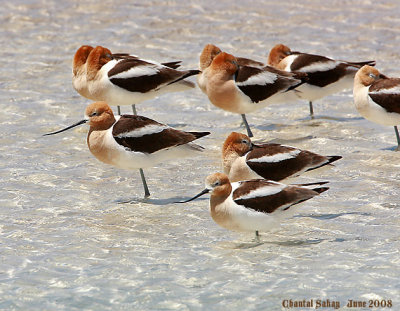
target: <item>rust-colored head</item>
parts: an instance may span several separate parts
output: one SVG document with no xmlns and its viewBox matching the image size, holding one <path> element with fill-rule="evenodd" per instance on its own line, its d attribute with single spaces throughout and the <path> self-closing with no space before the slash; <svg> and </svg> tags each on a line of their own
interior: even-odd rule
<svg viewBox="0 0 400 311">
<path fill-rule="evenodd" d="M 93 49 L 93 47 L 92 46 L 84 45 L 80 47 L 76 52 L 73 59 L 73 74 L 76 75 L 81 67 L 85 64 L 90 53 Z"/>
<path fill-rule="evenodd" d="M 223 173 L 215 173 L 211 175 L 210 175 L 206 178 L 205 183 L 206 189 L 210 190 L 211 194 L 211 198 L 216 197 L 220 197 L 218 198 L 224 199 L 229 196 L 232 190 L 232 187 L 230 183 L 229 179 L 227 175 Z"/>
<path fill-rule="evenodd" d="M 233 75 L 239 68 L 239 66 L 237 60 L 233 55 L 223 52 L 221 52 L 216 56 L 212 62 L 211 66 L 212 70 L 217 71 L 226 71 L 229 75 Z"/>
<path fill-rule="evenodd" d="M 355 76 L 355 83 L 359 83 L 365 86 L 370 86 L 372 83 L 381 78 L 381 75 L 379 71 L 375 68 L 371 66 L 367 65 L 366 65 L 359 69 Z"/>
<path fill-rule="evenodd" d="M 213 60 L 218 54 L 222 52 L 218 47 L 212 44 L 207 44 L 204 48 L 200 56 L 200 60 L 199 64 L 200 70 L 204 70 L 206 68 L 210 66 Z"/>
<path fill-rule="evenodd" d="M 290 55 L 291 55 L 291 51 L 290 48 L 282 44 L 276 44 L 271 50 L 268 57 L 268 65 L 275 67 L 279 64 L 281 60 Z"/>
<path fill-rule="evenodd" d="M 85 111 L 85 115 L 88 120 L 89 118 L 89 124 L 92 130 L 106 130 L 112 126 L 116 121 L 112 110 L 109 105 L 105 102 L 95 102 L 89 105 L 88 105 Z"/>
<path fill-rule="evenodd" d="M 252 144 L 250 139 L 247 135 L 240 133 L 236 132 L 232 132 L 226 139 L 223 145 L 222 151 L 222 155 L 224 159 L 228 154 L 233 153 L 237 154 L 238 156 L 242 156 L 248 152 L 252 149 Z"/>
<path fill-rule="evenodd" d="M 110 50 L 101 46 L 98 46 L 92 50 L 89 55 L 87 59 L 87 79 L 90 80 L 94 79 L 97 73 L 101 68 L 103 66 L 107 63 L 113 59 L 112 54 Z"/>
</svg>

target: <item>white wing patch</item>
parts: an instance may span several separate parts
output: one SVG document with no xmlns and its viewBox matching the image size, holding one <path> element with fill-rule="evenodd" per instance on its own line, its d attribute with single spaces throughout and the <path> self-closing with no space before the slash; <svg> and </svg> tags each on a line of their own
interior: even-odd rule
<svg viewBox="0 0 400 311">
<path fill-rule="evenodd" d="M 400 86 L 393 86 L 395 87 L 385 89 L 381 89 L 377 91 L 374 91 L 368 93 L 370 94 L 400 94 Z"/>
<path fill-rule="evenodd" d="M 273 73 L 267 71 L 263 71 L 263 72 L 257 74 L 250 77 L 245 81 L 236 83 L 238 86 L 253 85 L 262 85 L 273 84 L 277 79 L 277 75 Z"/>
<path fill-rule="evenodd" d="M 284 153 L 278 153 L 274 155 L 266 155 L 259 158 L 256 158 L 248 160 L 248 162 L 252 162 L 263 163 L 263 162 L 272 163 L 280 162 L 286 160 L 294 158 L 302 151 L 297 149 L 292 151 Z"/>
<path fill-rule="evenodd" d="M 149 76 L 156 75 L 160 72 L 159 71 L 157 67 L 153 66 L 139 65 L 141 66 L 134 67 L 128 70 L 112 76 L 111 79 L 126 79 L 144 76 Z"/>
<path fill-rule="evenodd" d="M 318 72 L 322 72 L 331 70 L 337 67 L 340 63 L 340 62 L 335 61 L 331 60 L 333 61 L 328 61 L 312 63 L 299 69 L 298 71 L 301 72 L 309 73 Z"/>
<path fill-rule="evenodd" d="M 148 125 L 129 132 L 122 133 L 116 136 L 116 137 L 120 138 L 124 138 L 128 137 L 135 138 L 142 137 L 142 136 L 154 134 L 162 132 L 164 130 L 169 128 L 169 126 L 163 125 L 151 124 L 153 125 Z"/>
<path fill-rule="evenodd" d="M 240 200 L 251 199 L 259 197 L 265 197 L 273 195 L 278 193 L 282 191 L 286 186 L 285 184 L 278 183 L 274 183 L 271 185 L 269 185 L 258 188 L 254 190 L 253 190 L 247 194 L 237 198 L 234 200 Z"/>
</svg>

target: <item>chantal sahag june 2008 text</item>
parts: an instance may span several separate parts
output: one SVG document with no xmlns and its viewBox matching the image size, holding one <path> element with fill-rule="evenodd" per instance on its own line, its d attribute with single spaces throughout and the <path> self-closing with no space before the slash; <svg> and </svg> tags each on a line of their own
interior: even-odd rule
<svg viewBox="0 0 400 311">
<path fill-rule="evenodd" d="M 283 299 L 282 302 L 282 306 L 287 309 L 300 308 L 310 308 L 314 309 L 327 308 L 339 309 L 341 306 L 341 302 L 337 300 L 325 299 L 305 299 L 299 300 L 287 299 Z M 348 299 L 346 303 L 342 305 L 348 308 L 383 308 L 392 308 L 393 304 L 391 299 L 385 299 L 377 300 L 379 299 L 369 300 L 358 300 Z"/>
</svg>

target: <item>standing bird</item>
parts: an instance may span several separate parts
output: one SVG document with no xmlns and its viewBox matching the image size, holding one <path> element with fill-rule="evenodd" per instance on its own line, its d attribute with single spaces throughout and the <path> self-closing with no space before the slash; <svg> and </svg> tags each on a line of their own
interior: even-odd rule
<svg viewBox="0 0 400 311">
<path fill-rule="evenodd" d="M 64 129 L 44 135 L 51 135 L 59 133 L 88 122 L 90 126 L 89 132 L 87 138 L 87 143 L 90 151 L 99 161 L 124 169 L 133 169 L 151 167 L 161 162 L 192 156 L 198 151 L 202 151 L 202 147 L 193 143 L 194 140 L 210 134 L 209 132 L 187 132 L 174 129 L 166 125 L 142 116 L 130 115 L 115 116 L 109 106 L 104 102 L 96 102 L 91 104 L 86 108 L 85 115 L 85 119 L 78 122 Z M 150 195 L 147 185 L 142 175 L 142 180 L 146 197 Z"/>
<path fill-rule="evenodd" d="M 89 92 L 87 78 L 87 60 L 91 52 L 94 48 L 88 45 L 82 45 L 76 52 L 73 59 L 72 68 L 72 81 L 74 89 L 82 96 L 91 100 L 95 101 L 100 99 Z M 112 58 L 117 60 L 120 59 L 139 59 L 139 56 L 123 53 L 116 54 L 112 54 Z M 179 61 L 172 62 L 164 63 L 161 64 L 170 68 L 175 69 L 179 67 L 181 62 Z"/>
<path fill-rule="evenodd" d="M 72 70 L 73 75 L 72 76 L 72 83 L 74 88 L 80 95 L 84 97 L 93 100 L 97 100 L 92 97 L 88 89 L 86 74 L 86 70 L 87 59 L 90 53 L 93 49 L 93 46 L 83 45 L 76 52 L 73 59 Z"/>
<path fill-rule="evenodd" d="M 323 97 L 340 92 L 346 89 L 351 89 L 354 77 L 358 69 L 365 65 L 375 65 L 375 61 L 353 62 L 334 60 L 324 56 L 310 54 L 291 51 L 290 48 L 282 44 L 278 44 L 271 49 L 268 58 L 268 64 L 278 69 L 290 72 L 301 72 L 306 73 L 308 77 L 308 81 L 298 88 L 298 97 L 309 101 L 310 115 L 312 119 L 314 115 L 312 102 Z"/>
<path fill-rule="evenodd" d="M 332 163 L 342 158 L 341 156 L 323 156 L 306 150 L 302 150 L 294 147 L 271 143 L 262 144 L 262 145 L 253 144 L 248 136 L 240 133 L 232 132 L 227 138 L 223 144 L 222 153 L 223 165 L 224 171 L 232 182 L 244 180 L 263 178 L 275 181 L 280 181 L 292 177 L 296 177 L 304 172 L 316 169 Z"/>
<path fill-rule="evenodd" d="M 210 66 L 213 60 L 216 56 L 222 52 L 220 48 L 212 44 L 208 44 L 204 47 L 200 57 L 199 66 L 200 72 L 197 77 L 197 82 L 199 87 L 203 92 L 203 93 L 207 94 L 206 89 L 206 85 L 205 76 L 203 75 L 203 71 Z M 240 66 L 263 67 L 267 66 L 260 62 L 251 59 L 240 57 L 236 57 L 238 65 Z"/>
<path fill-rule="evenodd" d="M 398 145 L 396 151 L 400 151 L 400 139 L 399 132 L 397 127 L 400 123 L 400 78 L 389 78 L 381 74 L 376 68 L 366 65 L 359 70 L 355 76 L 353 93 L 354 101 L 356 108 L 361 115 L 368 120 L 383 125 L 394 126 L 396 136 Z"/>
<path fill-rule="evenodd" d="M 88 89 L 91 95 L 98 100 L 105 101 L 110 105 L 134 105 L 153 98 L 165 93 L 172 92 L 184 91 L 195 87 L 195 84 L 190 81 L 185 80 L 185 78 L 198 74 L 199 70 L 192 70 L 180 71 L 153 61 L 144 60 L 135 56 L 130 56 L 126 54 L 117 54 L 114 56 L 109 49 L 99 46 L 92 50 L 87 59 L 87 65 L 86 63 Z M 132 106 L 134 113 L 136 111 L 134 106 Z M 166 63 L 170 65 L 175 63 Z"/>
<path fill-rule="evenodd" d="M 293 90 L 306 81 L 307 75 L 303 73 L 291 73 L 279 70 L 268 66 L 263 68 L 246 66 L 240 66 L 236 58 L 232 55 L 222 52 L 215 56 L 210 65 L 202 73 L 204 85 L 204 89 L 211 103 L 221 109 L 235 113 L 241 114 L 249 136 L 253 136 L 244 114 L 263 108 L 269 104 L 285 102 L 297 99 Z"/>
<path fill-rule="evenodd" d="M 211 216 L 215 222 L 226 229 L 235 231 L 256 232 L 257 237 L 259 231 L 265 232 L 270 230 L 280 224 L 283 219 L 293 215 L 293 206 L 299 204 L 329 189 L 328 187 L 315 187 L 311 189 L 298 185 L 288 185 L 264 179 L 258 179 L 231 183 L 227 175 L 222 173 L 216 173 L 207 177 L 205 181 L 206 188 L 200 193 L 194 197 L 188 200 L 178 203 L 185 203 L 193 200 L 207 193 L 211 192 L 210 203 L 210 210 Z M 314 183 L 313 186 L 325 184 L 327 182 Z"/>
</svg>

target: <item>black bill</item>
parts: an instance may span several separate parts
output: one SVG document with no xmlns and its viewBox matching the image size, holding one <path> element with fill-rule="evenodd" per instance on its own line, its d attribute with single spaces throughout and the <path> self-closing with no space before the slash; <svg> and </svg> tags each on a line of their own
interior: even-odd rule
<svg viewBox="0 0 400 311">
<path fill-rule="evenodd" d="M 82 120 L 72 125 L 60 130 L 53 132 L 45 134 L 42 136 L 47 136 L 56 134 L 66 131 L 82 124 L 86 123 L 89 120 Z"/>
<path fill-rule="evenodd" d="M 190 199 L 183 201 L 179 201 L 175 203 L 186 203 L 196 199 L 197 198 L 201 196 L 210 192 L 210 190 L 208 189 L 204 189 L 204 190 L 195 196 Z"/>
</svg>

